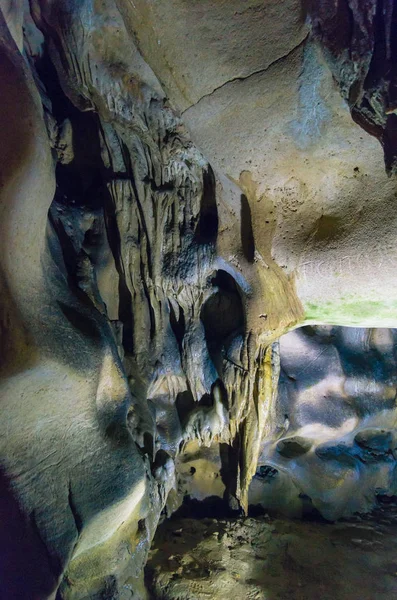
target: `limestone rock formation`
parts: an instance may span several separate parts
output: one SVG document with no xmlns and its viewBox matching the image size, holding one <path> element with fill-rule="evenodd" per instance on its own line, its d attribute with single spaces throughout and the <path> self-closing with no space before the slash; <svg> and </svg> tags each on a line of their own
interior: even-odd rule
<svg viewBox="0 0 397 600">
<path fill-rule="evenodd" d="M 388 171 L 395 173 L 396 168 L 397 146 L 396 130 L 397 120 L 396 110 L 397 104 L 397 78 L 394 33 L 396 21 L 396 6 L 392 0 L 379 1 L 375 0 L 365 0 L 359 3 L 339 0 L 335 3 L 325 1 L 309 3 L 314 33 L 321 41 L 333 73 L 340 87 L 343 96 L 348 103 L 354 120 L 363 127 L 366 131 L 380 140 L 384 150 L 385 160 Z"/>
<path fill-rule="evenodd" d="M 324 517 L 330 520 L 366 512 L 375 505 L 377 496 L 397 494 L 396 463 L 397 455 L 396 421 L 397 417 L 396 400 L 397 395 L 396 330 L 318 326 L 299 329 L 282 336 L 280 340 L 281 371 L 278 396 L 273 417 L 274 430 L 265 440 L 256 475 L 251 484 L 250 501 L 294 515 L 316 508 Z"/>
<path fill-rule="evenodd" d="M 393 600 L 397 589 L 394 558 L 396 551 L 396 504 L 379 508 L 376 515 L 346 523 L 324 524 L 270 518 L 266 516 L 236 520 L 208 518 L 197 520 L 190 518 L 176 518 L 161 525 L 156 535 L 147 567 L 147 581 L 153 599 L 176 600 L 206 600 L 209 596 L 215 600 L 233 597 L 261 600 L 276 598 L 294 600 L 322 598 L 326 600 L 371 600 L 375 597 L 381 600 Z"/>
<path fill-rule="evenodd" d="M 290 364 L 282 363 L 283 398 L 279 399 L 279 336 L 303 324 L 397 327 L 397 281 L 395 277 L 396 195 L 394 174 L 395 7 L 391 2 L 337 3 L 336 21 L 329 19 L 330 2 L 263 1 L 45 0 L 0 0 L 0 334 L 0 502 L 1 526 L 0 595 L 1 600 L 145 598 L 143 568 L 159 518 L 176 510 L 189 490 L 199 498 L 220 494 L 235 513 L 247 513 L 257 472 L 275 476 L 280 463 L 306 466 L 306 454 L 319 464 L 337 465 L 339 479 L 366 475 L 371 491 L 386 485 L 396 439 L 390 419 L 395 363 L 387 334 L 364 333 L 379 339 L 363 351 L 378 375 L 346 374 L 350 359 L 348 339 L 339 346 L 318 329 L 310 343 L 306 332 L 286 334 L 306 343 L 297 347 L 297 359 L 320 343 L 334 350 L 322 371 L 308 369 L 298 392 L 288 380 Z M 306 375 L 318 379 L 331 395 L 356 398 L 354 428 L 329 425 L 327 412 L 316 422 L 307 405 L 323 406 L 314 393 L 308 401 Z M 370 505 L 372 500 L 341 505 L 337 496 L 324 501 L 326 482 L 307 483 L 305 471 L 298 488 L 329 518 Z M 333 432 L 321 443 L 304 429 L 320 422 Z M 300 409 L 288 427 L 279 418 L 290 401 Z M 334 22 L 344 24 L 349 14 L 349 31 L 333 38 Z M 385 467 L 383 480 L 373 473 L 379 461 Z M 187 479 L 195 468 L 197 484 Z"/>
</svg>

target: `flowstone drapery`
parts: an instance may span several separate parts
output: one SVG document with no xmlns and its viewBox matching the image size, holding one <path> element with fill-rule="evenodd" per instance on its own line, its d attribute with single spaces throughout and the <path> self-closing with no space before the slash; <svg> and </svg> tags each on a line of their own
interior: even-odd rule
<svg viewBox="0 0 397 600">
<path fill-rule="evenodd" d="M 392 109 L 393 69 L 377 70 L 370 87 L 364 67 L 348 79 L 358 96 L 348 95 L 341 57 L 354 67 L 358 60 L 331 48 L 321 10 L 289 0 L 287 12 L 266 1 L 197 3 L 112 0 L 1 0 L 0 5 L 0 133 L 1 418 L 0 422 L 1 598 L 145 598 L 142 570 L 159 519 L 179 507 L 186 493 L 202 498 L 218 493 L 234 514 L 247 513 L 253 487 L 278 422 L 279 336 L 301 324 L 317 322 L 385 327 L 397 324 L 393 245 L 395 238 L 395 183 L 385 175 L 381 146 L 354 124 L 341 99 L 339 85 L 355 117 L 362 114 L 384 145 L 387 170 L 393 171 L 392 133 L 395 117 Z M 367 41 L 365 64 L 376 58 L 380 43 L 379 2 L 373 4 L 378 26 L 359 29 Z M 355 31 L 368 7 L 351 11 Z M 185 477 L 193 456 L 197 468 L 196 483 Z M 394 28 L 393 6 L 385 15 L 385 32 Z M 393 46 L 388 37 L 386 66 L 393 61 Z"/>
</svg>

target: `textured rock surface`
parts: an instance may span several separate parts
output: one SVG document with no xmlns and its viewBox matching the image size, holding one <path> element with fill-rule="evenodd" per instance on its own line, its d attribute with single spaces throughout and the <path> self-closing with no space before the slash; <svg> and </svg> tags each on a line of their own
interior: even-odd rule
<svg viewBox="0 0 397 600">
<path fill-rule="evenodd" d="M 397 592 L 396 557 L 397 531 L 395 508 L 378 509 L 377 515 L 347 523 L 331 524 L 276 520 L 265 518 L 250 518 L 238 521 L 220 520 L 206 518 L 200 521 L 188 518 L 173 519 L 160 527 L 156 536 L 147 567 L 147 577 L 153 600 L 204 600 L 208 598 L 226 600 L 231 597 L 259 600 L 277 599 L 282 600 L 358 600 L 371 600 L 375 597 L 384 600 L 393 600 Z"/>
<path fill-rule="evenodd" d="M 396 330 L 355 328 L 324 326 L 309 326 L 292 331 L 281 337 L 279 342 L 280 376 L 277 393 L 270 400 L 267 406 L 267 428 L 263 436 L 256 472 L 250 485 L 248 498 L 251 505 L 292 517 L 299 517 L 318 511 L 325 519 L 333 520 L 372 510 L 379 496 L 397 493 L 396 466 L 397 373 L 396 350 Z M 214 496 L 222 497 L 224 493 L 223 479 L 225 466 L 222 462 L 222 449 L 215 441 L 209 448 L 203 449 L 189 443 L 177 460 L 177 485 L 180 494 L 199 501 Z"/>
<path fill-rule="evenodd" d="M 396 110 L 397 104 L 397 70 L 394 30 L 397 20 L 395 3 L 391 0 L 365 0 L 361 2 L 350 2 L 346 0 L 331 2 L 325 1 L 319 2 L 309 2 L 314 31 L 326 50 L 328 59 L 334 75 L 339 84 L 343 96 L 348 103 L 354 119 L 367 131 L 381 141 L 384 151 L 387 169 L 391 172 L 396 172 L 397 140 L 396 134 L 397 120 Z"/>
<path fill-rule="evenodd" d="M 375 70 L 371 66 L 378 54 L 379 24 L 362 29 L 365 42 L 347 59 L 354 36 L 329 48 L 331 32 L 323 22 L 326 0 L 310 10 L 298 2 L 210 2 L 99 0 L 0 0 L 0 213 L 1 343 L 0 496 L 1 524 L 0 598 L 83 599 L 146 597 L 141 572 L 161 513 L 174 511 L 195 478 L 198 498 L 219 493 L 235 511 L 247 511 L 250 483 L 280 421 L 275 407 L 279 367 L 278 336 L 303 322 L 393 326 L 397 325 L 395 262 L 395 180 L 386 177 L 381 146 L 354 123 L 342 98 L 350 84 L 359 96 L 347 95 L 352 113 L 366 129 L 375 118 L 389 171 L 393 171 L 392 131 L 395 118 L 392 99 L 394 47 L 390 41 Z M 365 469 L 372 474 L 374 456 L 389 468 L 385 453 L 394 451 L 394 437 L 374 410 L 369 423 L 353 428 L 356 453 L 341 462 L 339 450 L 310 446 L 301 429 L 312 423 L 310 415 L 292 423 L 293 443 L 277 439 L 279 456 L 292 465 L 310 453 L 322 464 L 338 462 L 338 474 L 358 472 L 346 464 L 367 456 Z M 327 382 L 337 364 L 331 359 L 321 375 Z M 389 361 L 389 348 L 380 341 L 381 366 Z M 385 32 L 394 28 L 393 13 L 385 11 Z M 353 8 L 354 22 L 361 20 L 367 6 Z M 342 65 L 362 65 L 354 78 Z M 367 402 L 378 401 L 376 384 Z M 362 123 L 365 101 L 372 107 Z"/>
<path fill-rule="evenodd" d="M 192 11 L 183 0 L 174 0 L 171 19 L 163 2 L 136 2 L 129 22 L 138 39 L 141 50 L 165 85 L 169 97 L 183 112 L 183 118 L 196 141 L 218 173 L 237 183 L 246 197 L 251 216 L 252 234 L 256 252 L 253 258 L 265 281 L 260 292 L 266 307 L 258 311 L 269 316 L 270 327 L 276 327 L 281 315 L 286 316 L 297 293 L 308 319 L 347 325 L 394 326 L 396 322 L 395 253 L 395 183 L 385 175 L 382 149 L 376 139 L 366 134 L 351 118 L 349 105 L 355 118 L 368 129 L 370 120 L 378 122 L 377 136 L 383 140 L 383 128 L 387 122 L 390 139 L 395 128 L 392 95 L 396 51 L 392 42 L 384 49 L 382 31 L 392 40 L 395 27 L 393 1 L 348 2 L 344 0 L 307 3 L 284 2 L 277 5 L 273 2 L 199 2 Z M 311 15 L 314 23 L 315 37 L 310 34 Z M 334 59 L 327 47 L 333 43 Z M 244 43 L 245 36 L 249 36 L 249 50 Z M 379 34 L 375 30 L 374 19 L 379 23 Z M 232 258 L 237 249 L 227 249 Z M 386 9 L 382 23 L 382 4 Z M 227 27 L 230 35 L 221 35 Z M 262 280 L 256 275 L 255 286 Z"/>
<path fill-rule="evenodd" d="M 274 431 L 266 438 L 256 474 L 250 487 L 250 501 L 254 504 L 259 502 L 270 508 L 298 515 L 314 506 L 328 520 L 369 510 L 376 502 L 376 495 L 397 493 L 396 466 L 396 421 L 397 417 L 396 398 L 397 393 L 396 330 L 343 328 L 320 326 L 302 328 L 289 333 L 280 339 L 281 372 L 278 395 L 273 414 Z"/>
<path fill-rule="evenodd" d="M 8 597 L 50 597 L 60 584 L 60 597 L 85 598 L 142 593 L 139 579 L 156 523 L 174 480 L 173 459 L 181 443 L 193 437 L 207 444 L 215 437 L 226 442 L 241 437 L 248 454 L 240 465 L 238 451 L 232 456 L 229 492 L 243 502 L 259 449 L 258 438 L 248 433 L 259 421 L 255 414 L 247 418 L 254 401 L 254 385 L 263 377 L 262 356 L 271 356 L 244 327 L 244 300 L 250 285 L 214 252 L 218 226 L 215 180 L 210 166 L 189 140 L 182 123 L 166 104 L 159 82 L 139 55 L 115 5 L 107 3 L 32 2 L 32 17 L 26 14 L 25 53 L 20 55 L 4 22 L 4 76 L 22 83 L 4 96 L 6 141 L 3 165 L 3 264 L 5 280 L 2 325 L 4 331 L 1 394 L 5 418 L 1 426 L 4 530 L 2 594 Z M 233 350 L 246 367 L 236 366 L 223 355 L 234 342 Z M 33 569 L 22 579 L 14 565 L 29 560 Z M 8 11 L 12 32 L 19 40 L 21 21 L 13 23 L 14 11 Z"/>
</svg>

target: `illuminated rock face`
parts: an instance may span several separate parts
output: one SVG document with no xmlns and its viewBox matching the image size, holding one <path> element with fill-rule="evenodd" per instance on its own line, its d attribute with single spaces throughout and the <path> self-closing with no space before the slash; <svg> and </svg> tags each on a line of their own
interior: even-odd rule
<svg viewBox="0 0 397 600">
<path fill-rule="evenodd" d="M 118 598 L 145 597 L 141 571 L 162 510 L 172 511 L 180 502 L 180 479 L 194 450 L 203 469 L 202 498 L 216 490 L 232 508 L 247 511 L 259 457 L 273 455 L 275 427 L 281 427 L 276 400 L 280 358 L 275 341 L 289 329 L 308 322 L 396 326 L 395 232 L 395 182 L 386 177 L 380 145 L 354 124 L 332 77 L 339 54 L 327 63 L 318 44 L 322 15 L 314 16 L 314 30 L 304 8 L 294 0 L 280 10 L 270 1 L 197 3 L 186 11 L 186 2 L 158 3 L 121 0 L 33 0 L 29 2 L 0 0 L 1 87 L 0 143 L 1 411 L 0 427 L 2 543 L 0 595 L 8 598 Z M 344 462 L 338 449 L 308 446 L 310 419 L 289 423 L 299 441 L 277 440 L 277 455 L 298 463 L 304 450 L 348 480 L 357 476 L 356 460 L 393 451 L 394 438 L 374 411 L 372 421 L 354 428 L 353 451 Z M 221 449 L 222 477 L 206 477 L 214 446 Z M 385 135 L 389 141 L 394 115 L 382 99 Z M 334 360 L 329 361 L 324 381 L 333 377 Z M 365 93 L 377 98 L 378 80 Z M 393 157 L 385 149 L 388 169 L 393 171 Z M 368 458 L 365 472 L 370 479 L 374 470 Z M 314 505 L 325 504 L 320 487 Z M 303 392 L 296 404 L 311 405 Z M 390 360 L 386 343 L 383 361 Z"/>
<path fill-rule="evenodd" d="M 250 502 L 297 515 L 315 508 L 326 518 L 331 520 L 370 510 L 376 502 L 376 496 L 393 495 L 397 493 L 396 466 L 396 421 L 397 417 L 396 400 L 397 391 L 396 330 L 320 326 L 300 328 L 280 338 L 281 370 L 278 395 L 273 412 L 274 431 L 264 441 L 264 446 L 250 491 Z"/>
<path fill-rule="evenodd" d="M 215 600 L 223 600 L 228 597 L 263 599 L 278 598 L 291 600 L 323 598 L 327 600 L 349 600 L 359 593 L 361 599 L 370 600 L 375 596 L 380 600 L 393 600 L 396 592 L 395 573 L 390 557 L 395 555 L 397 549 L 396 532 L 396 504 L 378 508 L 376 517 L 369 515 L 346 522 L 331 524 L 295 520 L 275 519 L 268 516 L 235 520 L 223 518 L 176 518 L 161 525 L 157 531 L 147 567 L 147 581 L 154 598 L 204 600 L 210 595 Z"/>
</svg>

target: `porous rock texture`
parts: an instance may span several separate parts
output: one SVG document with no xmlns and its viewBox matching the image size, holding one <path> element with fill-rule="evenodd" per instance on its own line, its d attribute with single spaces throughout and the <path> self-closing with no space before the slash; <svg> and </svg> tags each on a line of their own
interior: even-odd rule
<svg viewBox="0 0 397 600">
<path fill-rule="evenodd" d="M 397 462 L 396 399 L 397 393 L 396 330 L 321 326 L 313 327 L 309 326 L 288 333 L 280 338 L 280 356 L 281 370 L 278 395 L 273 411 L 274 430 L 265 439 L 256 474 L 250 487 L 250 503 L 284 511 L 291 516 L 303 515 L 314 507 L 325 519 L 332 520 L 370 511 L 380 496 L 397 494 Z"/>
<path fill-rule="evenodd" d="M 254 513 L 261 508 L 273 514 L 281 514 L 296 518 L 318 515 L 330 521 L 368 512 L 385 496 L 397 495 L 397 414 L 396 401 L 397 393 L 396 330 L 340 327 L 323 325 L 298 328 L 282 336 L 273 351 L 279 354 L 280 374 L 277 392 L 267 402 L 267 431 L 262 437 L 256 472 L 249 486 L 248 501 Z M 225 492 L 222 453 L 222 447 L 214 440 L 209 447 L 204 449 L 191 442 L 186 445 L 184 451 L 176 460 L 177 484 L 179 495 L 188 497 L 194 501 L 207 500 L 216 504 Z M 199 505 L 193 504 L 197 512 Z"/>
<path fill-rule="evenodd" d="M 203 497 L 215 486 L 231 509 L 247 513 L 251 484 L 261 453 L 268 462 L 277 426 L 278 337 L 304 323 L 392 327 L 397 325 L 397 283 L 395 271 L 395 69 L 395 5 L 386 1 L 314 3 L 258 1 L 50 0 L 0 0 L 0 205 L 1 349 L 0 492 L 1 529 L 0 598 L 57 599 L 144 598 L 143 567 L 161 512 L 169 513 L 181 503 L 180 477 L 192 452 L 209 465 L 214 445 L 219 451 L 222 473 L 207 477 Z M 348 454 L 348 464 L 372 453 L 365 427 L 356 423 L 353 443 L 363 450 Z M 348 27 L 334 36 L 331 8 Z M 292 420 L 288 435 L 310 424 L 310 417 Z M 318 451 L 316 461 L 344 462 Z M 314 505 L 324 506 L 321 484 Z M 346 513 L 338 505 L 328 517 Z M 371 428 L 386 426 L 374 416 Z M 288 397 L 302 400 L 295 388 Z M 341 364 L 346 353 L 338 348 Z"/>
<path fill-rule="evenodd" d="M 200 520 L 189 518 L 174 518 L 161 525 L 156 534 L 146 570 L 146 577 L 152 600 L 223 600 L 233 597 L 251 600 L 362 600 L 394 600 L 397 591 L 396 550 L 397 517 L 395 503 L 379 507 L 375 514 L 345 522 L 331 524 L 275 519 L 264 516 L 239 520 L 207 518 Z"/>
</svg>

